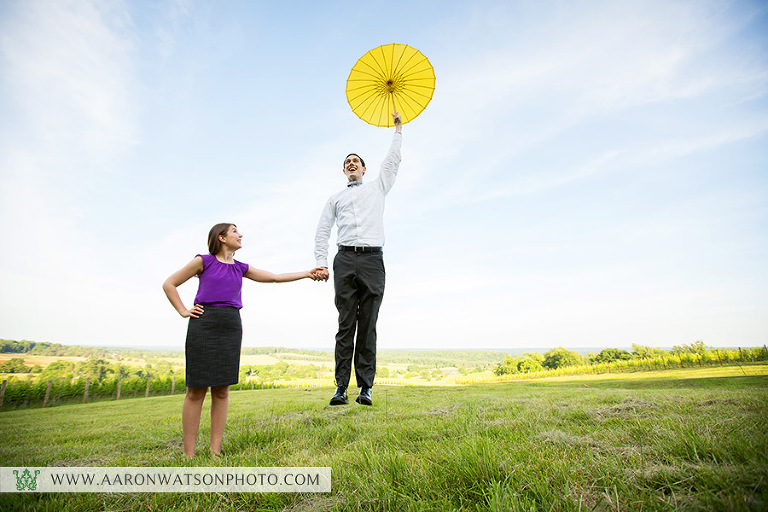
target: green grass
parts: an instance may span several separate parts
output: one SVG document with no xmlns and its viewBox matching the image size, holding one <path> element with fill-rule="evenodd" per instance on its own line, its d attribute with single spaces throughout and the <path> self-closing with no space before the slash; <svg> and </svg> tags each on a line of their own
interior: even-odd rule
<svg viewBox="0 0 768 512">
<path fill-rule="evenodd" d="M 764 510 L 768 507 L 768 365 L 745 368 L 707 368 L 636 374 L 587 376 L 456 387 L 374 387 L 375 406 L 327 407 L 332 389 L 285 389 L 233 392 L 223 448 L 227 457 L 216 461 L 200 454 L 190 463 L 181 459 L 181 396 L 164 397 L 3 412 L 0 416 L 0 460 L 3 466 L 331 466 L 333 489 L 329 494 L 0 494 L 0 510 L 90 511 L 177 510 L 223 511 L 248 510 L 345 510 L 517 511 Z M 206 406 L 198 446 L 204 455 L 209 432 Z"/>
</svg>

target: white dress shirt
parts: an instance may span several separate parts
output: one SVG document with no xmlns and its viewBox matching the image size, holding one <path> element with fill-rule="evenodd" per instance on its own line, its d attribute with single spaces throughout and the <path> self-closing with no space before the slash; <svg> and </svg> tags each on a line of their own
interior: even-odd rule
<svg viewBox="0 0 768 512">
<path fill-rule="evenodd" d="M 395 132 L 390 149 L 380 168 L 379 176 L 373 181 L 357 181 L 348 183 L 346 188 L 330 197 L 323 210 L 317 227 L 315 241 L 316 267 L 328 267 L 327 255 L 331 230 L 335 221 L 337 228 L 337 245 L 354 246 L 381 247 L 385 242 L 383 219 L 385 197 L 395 182 L 401 159 L 400 151 L 402 134 Z"/>
</svg>

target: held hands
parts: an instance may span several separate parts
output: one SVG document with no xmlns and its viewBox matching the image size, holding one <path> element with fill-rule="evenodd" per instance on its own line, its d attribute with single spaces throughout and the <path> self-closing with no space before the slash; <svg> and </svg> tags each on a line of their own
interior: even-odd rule
<svg viewBox="0 0 768 512">
<path fill-rule="evenodd" d="M 322 267 L 318 267 L 310 271 L 309 277 L 315 281 L 327 281 L 329 277 L 329 273 L 327 268 Z"/>
<path fill-rule="evenodd" d="M 310 277 L 316 281 L 327 281 L 329 277 L 329 273 L 327 268 L 321 267 L 317 267 L 311 271 Z"/>
</svg>

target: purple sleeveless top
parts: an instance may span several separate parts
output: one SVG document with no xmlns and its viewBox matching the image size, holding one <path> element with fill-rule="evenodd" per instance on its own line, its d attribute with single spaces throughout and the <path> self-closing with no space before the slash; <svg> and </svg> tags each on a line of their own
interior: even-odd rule
<svg viewBox="0 0 768 512">
<path fill-rule="evenodd" d="M 214 255 L 208 254 L 202 255 L 198 254 L 203 260 L 203 271 L 199 276 L 199 287 L 194 303 L 213 306 L 228 306 L 238 308 L 242 308 L 241 292 L 243 275 L 248 271 L 249 265 L 235 260 L 233 264 L 221 263 Z"/>
</svg>

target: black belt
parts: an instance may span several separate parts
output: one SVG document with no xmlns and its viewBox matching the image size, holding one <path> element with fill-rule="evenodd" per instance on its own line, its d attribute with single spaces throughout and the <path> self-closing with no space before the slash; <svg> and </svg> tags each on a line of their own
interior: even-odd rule
<svg viewBox="0 0 768 512">
<path fill-rule="evenodd" d="M 342 246 L 338 246 L 339 251 L 350 251 L 358 253 L 382 253 L 382 247 L 353 246 Z"/>
</svg>

